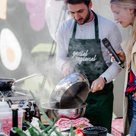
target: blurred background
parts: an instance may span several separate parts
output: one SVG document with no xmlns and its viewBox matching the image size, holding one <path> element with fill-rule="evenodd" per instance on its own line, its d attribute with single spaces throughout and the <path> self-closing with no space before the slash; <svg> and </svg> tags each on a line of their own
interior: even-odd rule
<svg viewBox="0 0 136 136">
<path fill-rule="evenodd" d="M 62 75 L 56 70 L 55 63 L 55 53 L 56 49 L 55 36 L 57 29 L 61 23 L 69 17 L 63 0 L 1 0 L 0 9 L 0 78 L 13 78 L 19 82 L 15 83 L 21 88 L 27 90 L 32 90 L 39 98 L 41 102 L 48 101 L 49 96 L 55 86 L 62 77 Z M 114 82 L 115 86 L 114 91 L 115 98 L 114 103 L 114 112 L 117 117 L 122 117 L 122 104 L 124 76 L 124 71 L 122 71 Z M 109 0 L 93 0 L 93 8 L 96 13 L 100 14 L 113 21 L 113 17 L 110 8 L 109 4 Z M 123 30 L 118 26 L 122 33 L 123 39 L 126 39 L 129 33 L 129 29 Z"/>
</svg>

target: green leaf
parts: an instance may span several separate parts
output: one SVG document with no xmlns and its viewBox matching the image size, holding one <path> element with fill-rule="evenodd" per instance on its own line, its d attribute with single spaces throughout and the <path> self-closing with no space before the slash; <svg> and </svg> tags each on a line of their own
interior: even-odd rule
<svg viewBox="0 0 136 136">
<path fill-rule="evenodd" d="M 30 91 L 30 92 L 36 103 L 38 108 L 39 108 L 40 111 L 43 115 L 45 119 L 46 121 L 47 119 L 47 121 L 51 126 L 53 123 L 48 117 L 43 109 L 44 108 L 41 108 L 40 104 L 36 97 L 34 95 L 32 91 Z"/>
<path fill-rule="evenodd" d="M 48 127 L 45 127 L 43 123 L 40 121 L 38 121 L 39 125 L 39 126 L 41 129 L 42 130 L 46 129 Z"/>
<path fill-rule="evenodd" d="M 34 127 L 30 127 L 28 130 L 31 136 L 39 136 L 40 134 Z"/>
<path fill-rule="evenodd" d="M 48 131 L 55 125 L 56 121 L 54 121 L 52 125 L 50 125 L 45 129 L 43 130 Z"/>
<path fill-rule="evenodd" d="M 50 136 L 53 131 L 55 130 L 55 126 L 53 126 L 52 129 L 51 128 L 48 134 L 48 136 Z"/>
<path fill-rule="evenodd" d="M 21 129 L 16 127 L 14 127 L 13 130 L 20 136 L 27 136 L 25 132 Z"/>
<path fill-rule="evenodd" d="M 39 108 L 40 112 L 42 113 L 44 118 L 46 119 L 44 120 L 48 120 L 47 121 L 52 128 L 54 125 L 54 124 L 48 117 L 45 112 L 43 108 L 42 109 L 38 100 L 37 100 L 32 91 L 30 91 L 30 92 L 36 103 L 38 108 Z M 56 126 L 53 130 L 57 135 L 58 136 L 63 136 L 60 131 L 59 133 L 56 129 Z"/>
<path fill-rule="evenodd" d="M 70 136 L 75 136 L 75 133 L 73 127 L 71 125 L 70 132 Z"/>
<path fill-rule="evenodd" d="M 26 120 L 24 120 L 24 124 L 25 123 L 29 126 L 31 126 L 31 123 Z"/>
</svg>

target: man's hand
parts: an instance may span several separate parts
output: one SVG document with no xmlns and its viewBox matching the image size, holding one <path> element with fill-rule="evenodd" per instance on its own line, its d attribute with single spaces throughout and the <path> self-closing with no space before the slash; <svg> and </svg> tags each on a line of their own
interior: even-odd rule
<svg viewBox="0 0 136 136">
<path fill-rule="evenodd" d="M 106 82 L 105 81 L 103 77 L 100 77 L 98 78 L 92 82 L 91 86 L 90 91 L 94 93 L 95 92 L 102 90 L 104 87 Z"/>
<path fill-rule="evenodd" d="M 66 76 L 72 73 L 73 71 L 74 73 L 74 68 L 72 64 L 70 62 L 66 62 L 63 66 L 62 70 L 62 74 L 65 76 Z"/>
</svg>

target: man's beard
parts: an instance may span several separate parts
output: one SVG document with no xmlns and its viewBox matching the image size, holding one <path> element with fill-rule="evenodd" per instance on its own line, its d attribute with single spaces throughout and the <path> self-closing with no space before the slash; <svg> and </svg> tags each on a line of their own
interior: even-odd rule
<svg viewBox="0 0 136 136">
<path fill-rule="evenodd" d="M 90 21 L 91 20 L 93 19 L 89 16 L 91 16 L 91 13 L 89 9 L 88 8 L 88 12 L 86 17 L 81 24 L 80 21 L 74 20 L 80 25 L 82 25 Z"/>
<path fill-rule="evenodd" d="M 88 13 L 83 23 L 81 24 L 83 24 L 87 23 L 90 19 L 90 12 L 88 8 Z"/>
</svg>

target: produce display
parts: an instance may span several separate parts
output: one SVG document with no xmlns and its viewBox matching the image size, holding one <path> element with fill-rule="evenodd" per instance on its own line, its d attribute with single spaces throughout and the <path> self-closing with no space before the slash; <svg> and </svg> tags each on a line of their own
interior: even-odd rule
<svg viewBox="0 0 136 136">
<path fill-rule="evenodd" d="M 58 119 L 59 120 L 55 123 L 55 127 L 56 125 L 60 131 L 70 130 L 71 127 L 75 128 L 79 128 L 90 127 L 93 125 L 91 124 L 90 124 L 88 119 L 83 117 L 75 119 L 62 118 Z"/>
</svg>

